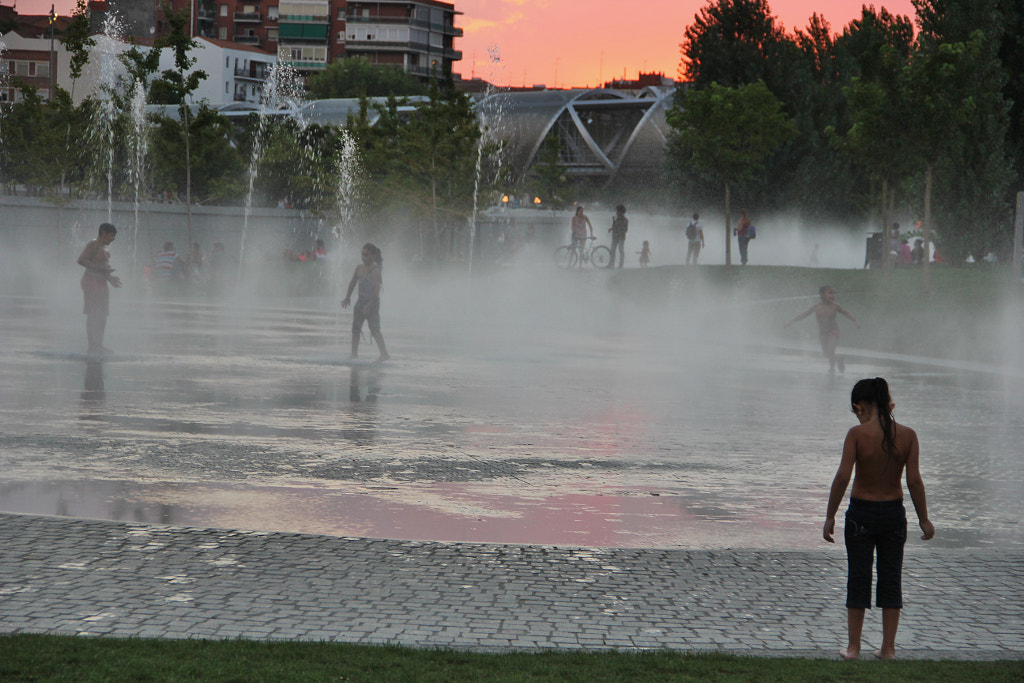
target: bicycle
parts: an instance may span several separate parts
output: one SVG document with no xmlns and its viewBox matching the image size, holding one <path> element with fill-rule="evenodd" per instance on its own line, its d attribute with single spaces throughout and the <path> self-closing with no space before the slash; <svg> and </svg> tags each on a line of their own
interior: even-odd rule
<svg viewBox="0 0 1024 683">
<path fill-rule="evenodd" d="M 568 269 L 590 262 L 594 267 L 603 268 L 608 266 L 612 258 L 611 250 L 606 246 L 602 245 L 593 247 L 591 241 L 597 238 L 589 236 L 583 246 L 570 245 L 557 248 L 554 255 L 556 264 L 561 268 Z"/>
</svg>

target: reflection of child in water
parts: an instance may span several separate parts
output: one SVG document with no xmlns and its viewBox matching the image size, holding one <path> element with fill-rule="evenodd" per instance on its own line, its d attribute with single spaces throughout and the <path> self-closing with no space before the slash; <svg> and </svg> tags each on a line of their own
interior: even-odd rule
<svg viewBox="0 0 1024 683">
<path fill-rule="evenodd" d="M 895 422 L 892 415 L 893 404 L 887 383 L 882 377 L 858 381 L 851 392 L 852 409 L 860 424 L 850 429 L 845 440 L 840 464 L 831 487 L 823 533 L 824 540 L 834 543 L 835 517 L 852 475 L 853 483 L 849 507 L 846 513 L 844 534 L 849 568 L 847 590 L 848 628 L 848 647 L 839 653 L 845 660 L 859 657 L 865 611 L 871 604 L 872 563 L 877 552 L 876 606 L 882 608 L 882 645 L 876 656 L 883 659 L 895 658 L 895 641 L 902 605 L 901 577 L 904 545 L 907 537 L 907 524 L 901 480 L 905 469 L 907 484 L 923 534 L 922 541 L 934 537 L 935 529 L 928 516 L 925 488 L 919 467 L 919 445 L 916 433 L 910 428 Z"/>
<path fill-rule="evenodd" d="M 648 240 L 643 241 L 642 250 L 639 252 L 640 258 L 639 260 L 641 268 L 646 268 L 649 264 L 651 252 Z"/>
<path fill-rule="evenodd" d="M 837 363 L 836 349 L 838 342 L 839 331 L 836 319 L 837 313 L 841 313 L 852 321 L 859 329 L 860 325 L 854 317 L 839 305 L 835 301 L 836 290 L 831 286 L 826 285 L 819 288 L 820 302 L 811 306 L 808 310 L 785 323 L 785 327 L 803 319 L 814 313 L 818 324 L 821 347 L 824 354 L 829 360 L 830 365 L 829 374 L 834 374 Z M 840 357 L 838 361 L 840 373 L 845 371 L 845 364 Z"/>
</svg>

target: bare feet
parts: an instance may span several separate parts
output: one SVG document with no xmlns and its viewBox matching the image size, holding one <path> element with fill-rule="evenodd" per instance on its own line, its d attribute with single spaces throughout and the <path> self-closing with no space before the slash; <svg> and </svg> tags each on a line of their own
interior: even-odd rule
<svg viewBox="0 0 1024 683">
<path fill-rule="evenodd" d="M 385 352 L 380 355 L 377 362 L 381 362 L 386 361 L 390 359 L 390 355 Z"/>
<path fill-rule="evenodd" d="M 845 648 L 847 649 L 840 650 L 839 653 L 842 659 L 847 660 L 854 660 L 858 659 L 859 655 L 859 650 L 855 650 L 852 648 Z"/>
<path fill-rule="evenodd" d="M 895 659 L 895 652 L 893 651 L 877 650 L 879 651 L 875 651 L 874 655 L 877 659 L 884 660 L 891 660 Z"/>
</svg>

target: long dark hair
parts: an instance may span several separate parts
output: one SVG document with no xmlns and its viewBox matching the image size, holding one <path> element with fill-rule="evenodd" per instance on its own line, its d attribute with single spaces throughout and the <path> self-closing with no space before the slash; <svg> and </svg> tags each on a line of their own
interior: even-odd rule
<svg viewBox="0 0 1024 683">
<path fill-rule="evenodd" d="M 876 406 L 879 423 L 882 429 L 882 447 L 889 458 L 896 457 L 898 461 L 903 461 L 895 442 L 895 425 L 890 406 L 892 402 L 888 384 L 885 379 L 877 377 L 873 379 L 862 379 L 855 384 L 851 393 L 851 408 L 859 403 L 864 404 L 872 404 Z"/>
</svg>

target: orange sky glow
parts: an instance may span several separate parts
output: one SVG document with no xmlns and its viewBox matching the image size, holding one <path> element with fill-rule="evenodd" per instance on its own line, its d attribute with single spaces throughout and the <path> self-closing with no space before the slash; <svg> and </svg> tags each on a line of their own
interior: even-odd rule
<svg viewBox="0 0 1024 683">
<path fill-rule="evenodd" d="M 522 85 L 545 84 L 549 87 L 587 87 L 620 77 L 635 78 L 638 72 L 660 72 L 676 78 L 680 61 L 679 44 L 695 14 L 708 3 L 702 0 L 474 0 L 457 0 L 453 5 L 462 13 L 455 24 L 464 30 L 464 37 L 455 42 L 464 57 L 454 69 L 465 78 L 480 77 L 499 85 Z M 828 0 L 768 0 L 772 11 L 787 31 L 805 27 L 814 11 L 822 15 L 838 33 L 848 22 L 860 15 L 862 5 L 871 4 L 895 14 L 915 16 L 911 0 Z M 54 3 L 59 13 L 67 14 L 74 8 L 74 0 L 17 0 L 20 14 L 45 14 Z"/>
</svg>

